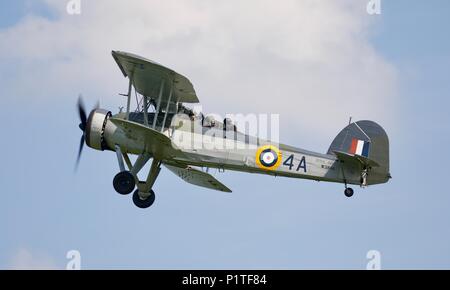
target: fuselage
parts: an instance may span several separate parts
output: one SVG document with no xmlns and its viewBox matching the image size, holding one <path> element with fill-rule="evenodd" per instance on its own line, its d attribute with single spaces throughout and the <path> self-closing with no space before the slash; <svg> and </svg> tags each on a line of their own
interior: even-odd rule
<svg viewBox="0 0 450 290">
<path fill-rule="evenodd" d="M 283 144 L 279 144 L 252 136 L 233 130 L 225 130 L 220 126 L 206 128 L 200 125 L 199 120 L 190 118 L 186 115 L 179 114 L 170 117 L 170 123 L 162 129 L 157 121 L 154 128 L 170 138 L 173 146 L 177 149 L 175 154 L 163 161 L 167 163 L 175 163 L 181 165 L 188 165 L 206 168 L 217 168 L 221 170 L 229 170 L 278 176 L 308 179 L 320 181 L 344 182 L 344 177 L 340 161 L 333 155 L 317 153 Z M 133 154 L 141 154 L 145 149 L 145 144 L 138 140 L 134 140 L 121 133 L 119 128 L 111 128 L 115 125 L 107 123 L 106 132 L 118 131 L 114 133 L 114 138 L 107 140 L 109 147 L 113 148 L 114 144 L 121 143 L 121 149 Z M 274 148 L 277 161 L 271 166 L 265 166 L 259 160 L 263 148 Z M 350 184 L 359 184 L 359 173 L 356 167 L 353 172 L 347 168 L 345 174 L 345 181 Z M 143 124 L 143 118 L 137 113 L 129 117 L 131 121 Z M 113 116 L 117 118 L 124 118 L 124 113 Z M 149 114 L 149 124 L 152 124 L 152 114 Z"/>
</svg>

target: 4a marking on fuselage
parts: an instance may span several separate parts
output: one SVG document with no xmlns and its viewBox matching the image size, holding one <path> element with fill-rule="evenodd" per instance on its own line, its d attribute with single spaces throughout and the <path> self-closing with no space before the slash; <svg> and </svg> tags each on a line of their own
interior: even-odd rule
<svg viewBox="0 0 450 290">
<path fill-rule="evenodd" d="M 305 174 L 307 171 L 306 160 L 305 156 L 296 159 L 295 154 L 290 154 L 287 158 L 282 164 L 286 167 L 291 171 L 292 171 L 294 167 L 296 167 L 295 171 L 298 172 L 302 169 Z"/>
</svg>

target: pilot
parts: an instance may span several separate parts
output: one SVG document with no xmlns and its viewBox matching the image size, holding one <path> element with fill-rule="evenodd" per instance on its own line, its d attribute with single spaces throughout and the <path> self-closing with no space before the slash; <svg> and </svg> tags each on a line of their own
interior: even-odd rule
<svg viewBox="0 0 450 290">
<path fill-rule="evenodd" d="M 203 125 L 204 127 L 208 127 L 212 128 L 216 126 L 215 120 L 213 116 L 206 116 L 203 121 Z"/>
<path fill-rule="evenodd" d="M 193 111 L 189 111 L 188 115 L 191 121 L 194 121 L 195 119 L 195 115 Z"/>
</svg>

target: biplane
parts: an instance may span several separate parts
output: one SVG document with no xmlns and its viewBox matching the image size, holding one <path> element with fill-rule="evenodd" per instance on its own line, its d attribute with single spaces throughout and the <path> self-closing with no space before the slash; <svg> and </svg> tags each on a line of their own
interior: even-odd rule
<svg viewBox="0 0 450 290">
<path fill-rule="evenodd" d="M 113 179 L 113 187 L 119 194 L 126 195 L 133 192 L 132 199 L 135 205 L 140 208 L 148 208 L 155 202 L 154 184 L 163 166 L 185 181 L 194 185 L 224 192 L 232 191 L 208 172 L 210 168 L 216 169 L 220 172 L 227 170 L 330 182 L 341 183 L 345 186 L 344 194 L 348 197 L 352 197 L 354 190 L 347 186 L 351 184 L 363 187 L 387 182 L 391 177 L 389 170 L 389 143 L 387 134 L 381 126 L 374 122 L 365 120 L 350 123 L 335 138 L 325 154 L 310 151 L 283 144 L 276 143 L 240 132 L 230 119 L 219 120 L 194 112 L 186 104 L 197 104 L 199 100 L 192 84 L 186 77 L 160 64 L 134 54 L 112 50 L 112 55 L 124 77 L 128 77 L 128 92 L 122 95 L 127 98 L 125 110 L 121 109 L 115 116 L 110 111 L 96 107 L 88 115 L 80 98 L 78 102 L 78 109 L 81 122 L 79 126 L 83 132 L 78 153 L 77 166 L 80 158 L 84 143 L 91 148 L 102 151 L 106 150 L 115 152 L 120 170 Z M 138 174 L 148 162 L 150 166 L 145 180 L 140 180 Z M 136 110 L 131 110 L 132 98 L 137 100 Z M 129 155 L 136 155 L 133 162 Z"/>
</svg>

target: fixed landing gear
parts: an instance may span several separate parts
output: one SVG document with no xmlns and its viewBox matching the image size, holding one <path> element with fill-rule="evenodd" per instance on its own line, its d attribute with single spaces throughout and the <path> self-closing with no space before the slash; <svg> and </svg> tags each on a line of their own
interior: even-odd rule
<svg viewBox="0 0 450 290">
<path fill-rule="evenodd" d="M 348 197 L 352 197 L 354 193 L 353 189 L 349 187 L 346 187 L 344 191 L 345 196 Z"/>
<path fill-rule="evenodd" d="M 136 160 L 134 166 L 131 162 L 127 154 L 123 152 L 117 144 L 115 147 L 119 165 L 120 171 L 114 178 L 113 185 L 117 192 L 123 195 L 129 194 L 137 187 L 132 196 L 133 203 L 140 208 L 148 208 L 155 202 L 155 194 L 152 188 L 161 169 L 161 160 L 153 158 L 149 172 L 145 181 L 140 181 L 137 176 L 139 172 L 145 165 L 149 161 L 152 156 L 147 153 L 140 154 Z M 124 158 L 129 170 L 130 171 L 125 170 Z"/>
<path fill-rule="evenodd" d="M 155 199 L 155 194 L 153 190 L 150 190 L 150 193 L 144 198 L 139 194 L 139 190 L 137 189 L 136 189 L 133 194 L 133 203 L 139 208 L 140 208 L 144 209 L 149 207 L 154 203 Z"/>
<path fill-rule="evenodd" d="M 130 193 L 134 190 L 135 186 L 135 179 L 133 175 L 128 171 L 124 171 L 117 173 L 113 180 L 113 184 L 114 188 L 118 193 L 122 195 L 126 195 Z"/>
</svg>

